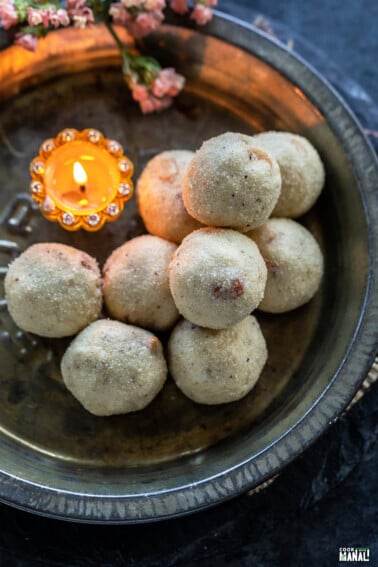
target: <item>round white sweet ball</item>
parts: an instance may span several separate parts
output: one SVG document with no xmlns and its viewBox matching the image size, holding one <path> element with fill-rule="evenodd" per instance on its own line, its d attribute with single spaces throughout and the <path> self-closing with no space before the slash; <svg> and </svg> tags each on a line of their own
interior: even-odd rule
<svg viewBox="0 0 378 567">
<path fill-rule="evenodd" d="M 295 218 L 307 212 L 314 204 L 319 196 L 324 185 L 325 177 L 324 167 L 317 151 L 307 139 L 298 135 L 286 132 L 277 132 L 273 131 L 259 134 L 254 137 L 254 142 L 257 147 L 267 152 L 276 159 L 280 168 L 282 180 L 281 193 L 272 214 L 275 217 L 290 217 Z"/>
<path fill-rule="evenodd" d="M 202 226 L 200 222 L 190 216 L 184 206 L 181 189 L 183 176 L 187 166 L 194 154 L 190 151 L 184 150 L 170 150 L 159 154 L 149 161 L 138 180 L 137 189 L 137 201 L 140 214 L 149 233 L 179 244 L 186 235 Z"/>
<path fill-rule="evenodd" d="M 256 245 L 246 236 L 230 229 L 210 228 L 203 228 L 192 233 L 186 237 L 176 251 L 169 266 L 169 279 L 171 292 L 179 312 L 191 322 L 204 327 L 219 329 L 233 325 L 251 313 L 259 304 L 263 296 L 267 274 L 265 263 Z"/>
<path fill-rule="evenodd" d="M 129 413 L 143 409 L 152 401 L 161 389 L 166 379 L 167 369 L 160 341 L 148 331 L 116 321 L 106 320 L 98 320 L 82 331 L 73 341 L 63 356 L 61 363 L 61 370 L 64 382 L 76 399 L 92 414 L 100 416 Z"/>
<path fill-rule="evenodd" d="M 257 320 L 253 316 L 249 316 L 230 328 L 215 331 L 199 327 L 185 320 L 179 323 L 172 332 L 168 346 L 170 371 L 177 385 L 187 397 L 198 403 L 211 405 L 231 402 L 241 399 L 254 387 L 262 371 L 267 359 L 267 350 L 266 343 Z"/>
<path fill-rule="evenodd" d="M 200 149 L 195 153 L 186 170 L 183 181 L 183 197 L 185 206 L 190 215 L 207 225 L 233 228 L 245 232 L 265 222 L 271 214 L 277 202 L 281 188 L 281 177 L 279 168 L 275 159 L 266 152 L 255 146 L 253 137 L 237 133 L 228 132 L 204 142 Z"/>
<path fill-rule="evenodd" d="M 173 243 L 151 235 L 142 235 L 127 242 L 113 252 L 106 262 L 103 272 L 103 288 L 105 304 L 110 315 L 119 320 L 154 330 L 165 330 L 173 326 L 179 315 L 171 294 L 169 286 L 168 268 L 171 258 L 177 247 Z"/>
<path fill-rule="evenodd" d="M 292 310 L 308 302 L 315 294 L 319 288 L 323 273 L 323 255 L 317 241 L 307 229 L 292 219 L 271 218 L 265 224 L 250 232 L 249 236 L 256 242 L 265 261 L 268 271 L 268 275 L 264 297 L 259 306 L 261 310 L 273 313 L 281 313 Z"/>
<path fill-rule="evenodd" d="M 58 243 L 41 243 L 33 245 L 20 255 L 9 267 L 5 280 L 5 293 L 9 312 L 15 322 L 22 330 L 46 337 L 56 338 L 73 335 L 98 318 L 102 308 L 101 276 L 96 260 L 80 250 Z"/>
</svg>

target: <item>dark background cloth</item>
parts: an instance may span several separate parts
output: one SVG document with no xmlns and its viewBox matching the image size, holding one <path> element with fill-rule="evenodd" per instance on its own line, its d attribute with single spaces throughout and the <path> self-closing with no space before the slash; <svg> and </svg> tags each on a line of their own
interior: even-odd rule
<svg viewBox="0 0 378 567">
<path fill-rule="evenodd" d="M 288 466 L 271 485 L 257 494 L 244 494 L 215 508 L 190 516 L 154 524 L 134 526 L 87 526 L 46 519 L 0 505 L 0 566 L 20 567 L 37 566 L 107 567 L 124 566 L 149 567 L 197 566 L 258 567 L 334 567 L 339 565 L 339 547 L 366 546 L 370 548 L 370 566 L 378 567 L 378 384 L 374 384 L 358 403 L 299 458 Z M 373 131 L 378 129 L 377 111 L 372 100 L 378 101 L 378 2 L 374 0 L 241 0 L 235 1 L 219 0 L 219 8 L 251 22 L 260 14 L 264 15 L 273 31 L 285 42 L 292 41 L 295 49 L 322 72 L 348 101 L 368 132 L 372 142 L 377 142 Z"/>
<path fill-rule="evenodd" d="M 251 22 L 257 14 L 262 14 L 267 18 L 283 24 L 293 36 L 299 35 L 305 41 L 311 43 L 314 53 L 318 50 L 323 51 L 326 58 L 332 60 L 344 73 L 363 87 L 378 104 L 378 73 L 377 68 L 378 46 L 378 2 L 374 0 L 238 0 L 218 0 L 219 8 L 245 20 Z"/>
</svg>

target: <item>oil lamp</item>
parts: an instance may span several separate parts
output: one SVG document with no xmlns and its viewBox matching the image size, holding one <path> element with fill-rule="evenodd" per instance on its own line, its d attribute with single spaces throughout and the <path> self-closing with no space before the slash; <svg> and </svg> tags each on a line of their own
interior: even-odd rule
<svg viewBox="0 0 378 567">
<path fill-rule="evenodd" d="M 131 197 L 133 192 L 133 184 L 131 179 L 133 172 L 133 163 L 124 155 L 121 145 L 116 141 L 105 138 L 102 133 L 94 129 L 79 131 L 72 129 L 65 129 L 53 139 L 46 140 L 40 147 L 39 154 L 31 163 L 31 195 L 40 205 L 42 214 L 49 220 L 59 222 L 61 226 L 67 230 L 74 231 L 82 228 L 88 231 L 98 231 L 106 222 L 117 220 L 122 213 L 124 205 Z"/>
</svg>

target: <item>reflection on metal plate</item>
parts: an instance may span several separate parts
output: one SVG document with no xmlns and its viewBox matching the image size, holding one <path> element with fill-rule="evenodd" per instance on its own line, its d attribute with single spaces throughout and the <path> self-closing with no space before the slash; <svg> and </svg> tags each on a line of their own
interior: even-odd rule
<svg viewBox="0 0 378 567">
<path fill-rule="evenodd" d="M 17 504 L 60 516 L 97 520 L 143 520 L 185 512 L 220 500 L 264 478 L 301 450 L 324 428 L 323 422 L 336 414 L 347 394 L 338 389 L 323 413 L 293 434 L 294 426 L 327 391 L 352 341 L 364 301 L 369 263 L 369 247 L 365 213 L 348 153 L 315 105 L 304 94 L 309 82 L 319 80 L 278 46 L 256 36 L 253 32 L 217 17 L 208 29 L 227 36 L 231 43 L 188 29 L 167 26 L 144 42 L 146 51 L 158 53 L 163 64 L 172 64 L 188 78 L 186 89 L 172 108 L 159 115 L 142 116 L 127 92 L 119 72 L 120 57 L 102 26 L 89 30 L 63 30 L 47 36 L 34 56 L 14 46 L 0 55 L 0 100 L 7 101 L 0 112 L 0 129 L 8 143 L 0 143 L 0 240 L 0 263 L 2 276 L 10 260 L 34 242 L 62 242 L 82 249 L 97 258 L 101 266 L 115 247 L 145 231 L 133 198 L 119 221 L 105 225 L 100 233 L 70 233 L 44 219 L 20 193 L 29 185 L 28 166 L 41 142 L 67 127 L 82 129 L 91 126 L 120 141 L 136 167 L 135 180 L 150 157 L 169 148 L 196 150 L 204 140 L 228 130 L 250 133 L 274 128 L 304 134 L 318 147 L 327 169 L 327 186 L 317 206 L 302 221 L 315 234 L 325 252 L 326 272 L 322 289 L 310 304 L 283 316 L 257 314 L 268 343 L 269 360 L 255 389 L 241 401 L 223 406 L 199 406 L 183 396 L 170 378 L 155 402 L 139 413 L 99 419 L 85 411 L 64 387 L 60 373 L 60 360 L 70 340 L 35 339 L 19 332 L 4 307 L 0 313 L 0 463 L 8 478 L 13 475 L 32 483 L 34 491 L 23 490 L 18 480 Z M 328 113 L 337 104 L 333 129 L 351 120 L 323 85 L 318 94 L 320 101 L 329 100 Z M 261 452 L 288 435 L 292 445 L 282 445 L 261 460 Z M 342 143 L 357 143 L 360 134 L 352 129 Z M 344 378 L 352 390 L 357 371 Z M 238 476 L 227 473 L 232 466 L 241 466 Z M 297 73 L 299 87 L 285 78 Z M 13 500 L 6 486 L 2 485 L 4 499 Z M 139 498 L 151 489 L 155 498 Z M 210 480 L 219 473 L 221 480 L 215 484 Z M 270 56 L 273 66 L 262 60 Z M 169 492 L 178 489 L 180 497 Z M 123 496 L 133 501 L 126 505 Z"/>
</svg>

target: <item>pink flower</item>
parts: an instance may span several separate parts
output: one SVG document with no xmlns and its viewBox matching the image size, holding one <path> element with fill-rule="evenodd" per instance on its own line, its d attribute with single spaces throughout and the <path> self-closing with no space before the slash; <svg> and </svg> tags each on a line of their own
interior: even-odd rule
<svg viewBox="0 0 378 567">
<path fill-rule="evenodd" d="M 51 12 L 49 15 L 49 22 L 54 28 L 58 28 L 60 24 L 59 19 L 56 12 L 52 11 Z"/>
<path fill-rule="evenodd" d="M 40 13 L 41 12 L 31 7 L 28 7 L 27 12 L 27 18 L 29 26 L 36 26 L 42 23 L 42 18 Z"/>
<path fill-rule="evenodd" d="M 89 7 L 85 7 L 81 9 L 76 11 L 76 13 L 71 13 L 72 18 L 74 22 L 74 27 L 81 29 L 85 28 L 89 24 L 93 24 L 95 20 L 94 21 L 94 16 L 92 11 Z"/>
<path fill-rule="evenodd" d="M 86 0 L 66 0 L 66 3 L 67 9 L 69 13 L 72 12 L 79 10 L 82 10 L 85 6 L 86 8 Z"/>
<path fill-rule="evenodd" d="M 144 0 L 121 0 L 125 8 L 143 8 Z"/>
<path fill-rule="evenodd" d="M 164 17 L 161 11 L 157 11 L 153 12 L 143 12 L 138 14 L 135 20 L 128 22 L 126 26 L 128 30 L 133 37 L 137 39 L 141 38 L 156 30 L 160 24 Z"/>
<path fill-rule="evenodd" d="M 142 113 L 144 114 L 161 111 L 169 107 L 172 103 L 172 98 L 167 96 L 161 98 L 157 98 L 153 96 L 149 96 L 149 97 L 140 101 L 139 102 Z"/>
<path fill-rule="evenodd" d="M 133 83 L 131 87 L 132 89 L 132 96 L 134 100 L 140 102 L 147 99 L 149 95 L 147 87 L 139 84 L 138 84 Z"/>
<path fill-rule="evenodd" d="M 177 13 L 182 15 L 188 12 L 189 9 L 187 4 L 187 0 L 171 0 L 170 7 Z"/>
<path fill-rule="evenodd" d="M 18 17 L 12 0 L 0 0 L 0 23 L 5 30 L 9 29 L 13 26 L 18 23 Z"/>
<path fill-rule="evenodd" d="M 93 24 L 95 21 L 93 12 L 87 5 L 85 0 L 67 0 L 67 10 L 68 14 L 72 19 L 74 23 L 74 27 L 79 28 L 85 28 L 89 24 Z"/>
<path fill-rule="evenodd" d="M 95 20 L 93 12 L 89 7 L 84 7 L 80 15 L 86 19 L 87 26 L 89 24 L 94 24 L 95 22 Z"/>
<path fill-rule="evenodd" d="M 64 9 L 58 9 L 56 13 L 57 16 L 60 24 L 62 26 L 67 26 L 70 24 L 70 20 L 67 11 Z"/>
<path fill-rule="evenodd" d="M 112 17 L 115 24 L 121 25 L 125 26 L 131 19 L 131 17 L 129 13 L 121 2 L 117 2 L 110 5 L 109 13 Z"/>
<path fill-rule="evenodd" d="M 80 15 L 73 15 L 72 18 L 74 27 L 78 29 L 83 29 L 85 28 L 87 23 L 86 18 Z"/>
<path fill-rule="evenodd" d="M 166 92 L 166 87 L 164 81 L 160 79 L 159 75 L 154 81 L 152 84 L 151 89 L 154 95 L 158 97 L 164 96 Z"/>
<path fill-rule="evenodd" d="M 196 4 L 191 14 L 190 18 L 195 20 L 195 22 L 199 25 L 204 25 L 208 23 L 212 18 L 212 10 L 207 7 L 201 4 Z"/>
<path fill-rule="evenodd" d="M 167 95 L 171 97 L 176 96 L 182 89 L 185 83 L 184 77 L 176 73 L 173 68 L 169 68 L 161 70 L 157 76 L 151 86 L 151 90 L 154 96 L 161 97 Z"/>
<path fill-rule="evenodd" d="M 40 16 L 43 27 L 47 28 L 49 27 L 50 19 L 50 10 L 48 9 L 44 10 L 39 10 L 39 16 Z"/>
<path fill-rule="evenodd" d="M 182 89 L 185 81 L 183 77 L 175 72 L 174 68 L 169 68 L 161 71 L 152 83 L 148 85 L 142 84 L 138 82 L 138 75 L 126 75 L 125 79 L 128 85 L 131 90 L 133 99 L 139 103 L 141 109 L 144 114 L 160 111 L 171 106 L 173 97 Z"/>
<path fill-rule="evenodd" d="M 30 34 L 16 34 L 14 42 L 17 45 L 21 46 L 26 49 L 31 51 L 35 51 L 37 47 L 38 40 L 37 39 L 34 35 Z"/>
<path fill-rule="evenodd" d="M 166 3 L 165 0 L 144 0 L 144 2 L 143 7 L 145 11 L 158 11 L 162 10 L 166 7 Z"/>
<path fill-rule="evenodd" d="M 55 28 L 58 28 L 61 24 L 61 26 L 65 26 L 69 25 L 70 21 L 68 14 L 66 10 L 62 9 L 56 10 L 52 9 L 50 10 L 49 11 L 49 21 L 51 25 Z"/>
</svg>

